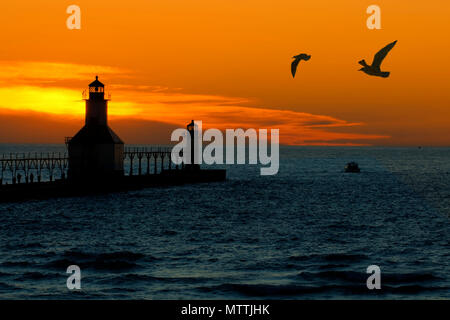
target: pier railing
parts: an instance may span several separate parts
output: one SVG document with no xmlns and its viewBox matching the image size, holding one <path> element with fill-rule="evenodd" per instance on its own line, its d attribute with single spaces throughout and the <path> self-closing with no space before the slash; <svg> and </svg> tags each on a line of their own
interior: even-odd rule
<svg viewBox="0 0 450 320">
<path fill-rule="evenodd" d="M 179 165 L 174 165 L 171 160 L 171 147 L 150 147 L 136 148 L 130 147 L 132 148 L 125 148 L 124 155 L 124 171 L 125 175 L 130 175 L 157 174 L 167 170 L 175 170 L 179 169 Z"/>
<path fill-rule="evenodd" d="M 7 183 L 22 183 L 48 181 L 52 181 L 57 178 L 63 179 L 67 176 L 68 160 L 67 153 L 54 153 L 17 153 L 3 154 L 0 158 L 0 184 Z"/>
<path fill-rule="evenodd" d="M 37 182 L 53 181 L 59 179 L 66 179 L 69 159 L 67 153 L 55 152 L 51 153 L 16 153 L 4 154 L 0 156 L 0 184 L 32 183 Z M 185 165 L 174 165 L 171 160 L 171 147 L 128 147 L 124 149 L 124 175 L 142 175 L 159 174 L 164 171 L 181 169 Z"/>
</svg>

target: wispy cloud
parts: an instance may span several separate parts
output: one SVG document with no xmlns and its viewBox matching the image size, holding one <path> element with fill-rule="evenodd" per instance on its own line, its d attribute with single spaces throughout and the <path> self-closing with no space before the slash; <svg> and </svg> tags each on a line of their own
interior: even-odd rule
<svg viewBox="0 0 450 320">
<path fill-rule="evenodd" d="M 193 106 L 189 108 L 176 109 L 171 105 L 146 105 L 150 108 L 144 114 L 144 119 L 155 121 L 165 118 L 167 122 L 185 125 L 187 120 L 193 119 L 203 121 L 205 128 L 216 128 L 223 130 L 230 128 L 271 128 L 280 130 L 280 141 L 285 144 L 300 145 L 365 145 L 374 140 L 388 138 L 388 136 L 375 134 L 366 134 L 337 132 L 333 132 L 333 129 L 346 127 L 357 127 L 364 124 L 349 122 L 328 116 L 297 112 L 288 110 L 283 110 L 238 106 Z"/>
<path fill-rule="evenodd" d="M 48 62 L 10 62 L 0 61 L 0 108 L 21 113 L 27 110 L 67 117 L 81 117 L 84 113 L 84 105 L 81 99 L 81 83 L 85 84 L 96 74 L 106 74 L 113 84 L 109 87 L 113 92 L 113 100 L 109 106 L 109 113 L 112 119 L 127 118 L 151 123 L 160 122 L 182 127 L 191 119 L 203 121 L 206 128 L 217 128 L 223 130 L 229 128 L 280 128 L 280 141 L 285 144 L 302 145 L 324 145 L 370 144 L 373 140 L 387 138 L 385 135 L 357 133 L 357 128 L 364 123 L 350 122 L 329 116 L 272 108 L 262 108 L 257 106 L 256 102 L 246 98 L 187 93 L 178 88 L 174 90 L 162 86 L 144 85 L 135 86 L 123 83 L 120 79 L 128 77 L 127 70 L 111 67 Z M 338 128 L 355 128 L 355 133 L 336 132 Z"/>
<path fill-rule="evenodd" d="M 78 64 L 55 62 L 16 61 L 3 61 L 0 61 L 0 85 L 5 86 L 26 85 L 43 86 L 58 83 L 65 80 L 69 85 L 71 80 L 80 80 L 92 79 L 95 74 L 122 76 L 126 76 L 127 70 L 119 68 L 107 66 Z"/>
</svg>

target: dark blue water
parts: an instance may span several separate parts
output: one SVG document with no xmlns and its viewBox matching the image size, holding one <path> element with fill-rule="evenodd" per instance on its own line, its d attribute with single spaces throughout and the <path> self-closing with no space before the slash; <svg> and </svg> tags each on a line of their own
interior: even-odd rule
<svg viewBox="0 0 450 320">
<path fill-rule="evenodd" d="M 279 175 L 273 176 L 260 176 L 258 166 L 228 166 L 228 182 L 149 189 L 84 198 L 69 198 L 0 204 L 0 298 L 123 299 L 233 299 L 262 298 L 291 299 L 450 298 L 450 148 L 350 148 L 296 147 L 282 149 Z M 66 267 L 72 264 L 80 265 L 82 274 L 81 291 L 73 292 L 66 288 Z M 366 268 L 373 264 L 380 266 L 382 290 L 369 291 L 366 286 Z M 21 146 L 1 145 L 0 153 L 27 150 L 63 150 L 62 146 Z M 362 169 L 360 174 L 343 174 L 345 163 L 356 160 Z"/>
</svg>

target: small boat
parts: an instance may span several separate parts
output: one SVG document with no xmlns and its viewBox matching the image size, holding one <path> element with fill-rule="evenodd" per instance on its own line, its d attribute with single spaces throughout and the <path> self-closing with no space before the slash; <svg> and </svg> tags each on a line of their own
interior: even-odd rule
<svg viewBox="0 0 450 320">
<path fill-rule="evenodd" d="M 345 167 L 345 172 L 358 173 L 360 172 L 360 169 L 357 163 L 355 162 L 349 162 Z"/>
</svg>

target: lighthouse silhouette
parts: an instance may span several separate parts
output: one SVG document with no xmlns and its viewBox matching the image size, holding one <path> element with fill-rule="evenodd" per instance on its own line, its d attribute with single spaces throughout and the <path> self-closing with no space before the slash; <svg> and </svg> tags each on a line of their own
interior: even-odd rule
<svg viewBox="0 0 450 320">
<path fill-rule="evenodd" d="M 122 176 L 124 172 L 123 163 L 124 142 L 114 132 L 108 125 L 107 118 L 107 110 L 109 97 L 105 97 L 105 85 L 98 80 L 98 75 L 96 78 L 89 86 L 88 93 L 85 97 L 86 106 L 85 121 L 84 127 L 72 138 L 68 142 L 68 153 L 69 157 L 68 178 L 72 180 L 90 180 L 105 181 Z"/>
</svg>

